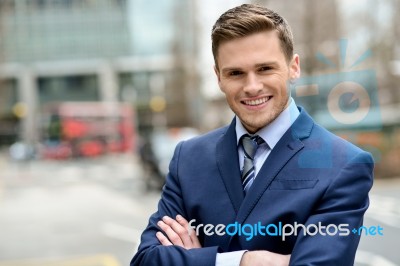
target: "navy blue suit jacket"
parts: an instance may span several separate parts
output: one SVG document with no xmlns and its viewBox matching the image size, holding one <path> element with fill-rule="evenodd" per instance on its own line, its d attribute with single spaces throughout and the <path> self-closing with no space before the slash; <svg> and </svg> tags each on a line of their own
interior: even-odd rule
<svg viewBox="0 0 400 266">
<path fill-rule="evenodd" d="M 229 126 L 218 129 L 207 134 L 181 143 L 176 148 L 157 210 L 150 218 L 148 226 L 143 233 L 138 251 L 131 261 L 131 265 L 185 265 L 196 266 L 215 265 L 217 252 L 226 252 L 238 250 L 265 250 L 282 254 L 291 254 L 290 265 L 353 265 L 355 253 L 361 236 L 351 233 L 347 236 L 304 235 L 300 229 L 297 235 L 288 237 L 283 241 L 281 236 L 257 235 L 247 242 L 245 235 L 205 235 L 202 229 L 199 238 L 203 248 L 186 250 L 177 246 L 162 246 L 154 235 L 160 230 L 156 224 L 165 214 L 173 218 L 179 213 L 188 220 L 196 219 L 196 224 L 258 224 L 264 225 L 273 224 L 297 224 L 311 225 L 348 224 L 348 230 L 362 226 L 363 216 L 369 204 L 368 193 L 372 185 L 373 160 L 369 153 L 332 134 L 315 123 L 301 107 L 300 115 L 276 145 L 260 170 L 248 194 L 244 197 L 241 183 L 235 127 L 235 119 Z"/>
</svg>

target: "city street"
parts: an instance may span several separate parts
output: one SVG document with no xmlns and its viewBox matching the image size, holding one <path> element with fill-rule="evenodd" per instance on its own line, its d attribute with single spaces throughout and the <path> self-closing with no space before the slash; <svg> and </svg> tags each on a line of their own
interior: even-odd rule
<svg viewBox="0 0 400 266">
<path fill-rule="evenodd" d="M 361 265 L 391 266 L 400 265 L 400 254 L 398 251 L 399 247 L 400 231 L 400 181 L 398 178 L 391 180 L 376 180 L 370 198 L 370 207 L 367 212 L 364 224 L 366 226 L 376 226 L 380 225 L 383 229 L 383 236 L 375 235 L 377 236 L 362 236 L 360 245 L 356 260 Z"/>
<path fill-rule="evenodd" d="M 136 158 L 126 155 L 119 155 L 114 157 L 100 158 L 92 160 L 83 159 L 75 161 L 39 161 L 22 164 L 6 163 L 7 159 L 2 156 L 0 168 L 0 266 L 58 265 L 79 266 L 111 266 L 128 265 L 137 244 L 141 231 L 146 225 L 149 215 L 154 212 L 159 195 L 157 192 L 147 193 L 142 179 L 141 170 L 137 167 Z"/>
<path fill-rule="evenodd" d="M 117 155 L 92 159 L 83 159 L 67 161 L 35 161 L 23 163 L 10 162 L 3 152 L 0 159 L 0 266 L 117 266 L 128 265 L 138 243 L 140 233 L 146 225 L 148 217 L 155 209 L 159 195 L 157 191 L 147 191 L 144 183 L 143 174 L 136 157 L 129 155 Z M 356 265 L 361 266 L 367 265 L 388 266 L 400 265 L 400 254 L 398 250 L 400 235 L 400 179 L 386 181 L 376 180 L 371 196 L 371 206 L 366 216 L 365 226 L 383 226 L 383 236 L 363 236 L 356 260 Z"/>
</svg>

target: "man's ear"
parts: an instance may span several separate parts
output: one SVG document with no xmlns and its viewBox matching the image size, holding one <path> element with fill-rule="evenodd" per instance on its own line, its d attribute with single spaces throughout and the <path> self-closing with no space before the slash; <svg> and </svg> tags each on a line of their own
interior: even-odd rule
<svg viewBox="0 0 400 266">
<path fill-rule="evenodd" d="M 219 86 L 221 91 L 224 92 L 222 86 L 221 87 L 221 82 L 220 73 L 217 66 L 215 64 L 214 67 L 214 71 L 217 77 L 218 83 Z"/>
<path fill-rule="evenodd" d="M 216 65 L 214 65 L 214 71 L 217 77 L 218 81 L 219 84 L 220 82 L 220 74 L 218 69 Z"/>
<path fill-rule="evenodd" d="M 290 80 L 294 80 L 299 78 L 301 74 L 300 61 L 300 59 L 298 54 L 294 54 L 294 55 L 290 63 L 289 68 L 289 76 Z"/>
</svg>

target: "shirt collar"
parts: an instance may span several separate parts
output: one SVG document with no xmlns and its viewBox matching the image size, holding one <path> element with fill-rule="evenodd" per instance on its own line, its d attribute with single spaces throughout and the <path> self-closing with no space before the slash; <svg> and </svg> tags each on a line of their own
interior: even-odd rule
<svg viewBox="0 0 400 266">
<path fill-rule="evenodd" d="M 277 118 L 269 124 L 262 128 L 254 134 L 263 138 L 268 145 L 271 150 L 277 143 L 284 134 L 290 127 L 300 114 L 298 110 L 294 100 L 290 97 L 290 103 L 288 107 L 283 111 L 279 114 Z M 236 118 L 236 127 L 235 127 L 237 139 L 238 146 L 241 137 L 246 134 L 253 135 L 248 133 L 242 124 L 237 115 Z"/>
</svg>

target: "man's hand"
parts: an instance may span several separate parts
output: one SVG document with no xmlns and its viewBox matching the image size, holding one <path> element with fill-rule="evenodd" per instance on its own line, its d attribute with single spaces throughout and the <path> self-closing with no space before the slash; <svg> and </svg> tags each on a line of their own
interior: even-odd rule
<svg viewBox="0 0 400 266">
<path fill-rule="evenodd" d="M 247 251 L 249 252 L 245 252 L 241 260 L 240 265 L 241 266 L 288 266 L 289 264 L 290 259 L 290 255 L 283 255 L 266 251 Z"/>
<path fill-rule="evenodd" d="M 175 220 L 165 215 L 157 224 L 163 231 L 166 235 L 166 237 L 163 233 L 159 232 L 156 233 L 156 236 L 163 246 L 167 246 L 174 245 L 180 246 L 186 249 L 201 248 L 201 245 L 195 233 L 195 231 L 190 228 L 189 231 L 189 225 L 187 220 L 180 215 L 177 215 Z"/>
</svg>

